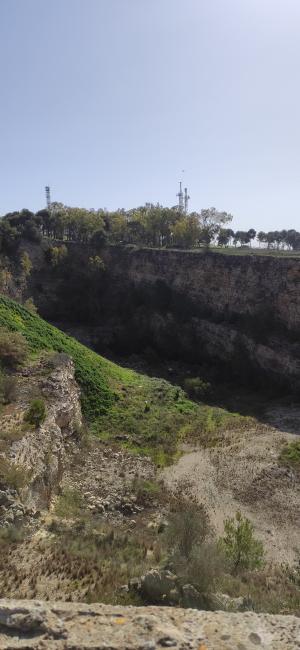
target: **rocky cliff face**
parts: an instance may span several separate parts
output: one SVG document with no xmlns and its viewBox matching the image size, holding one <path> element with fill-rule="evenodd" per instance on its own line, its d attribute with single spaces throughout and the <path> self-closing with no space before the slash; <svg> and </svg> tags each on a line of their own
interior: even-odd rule
<svg viewBox="0 0 300 650">
<path fill-rule="evenodd" d="M 35 515 L 49 504 L 51 497 L 57 489 L 61 480 L 66 460 L 66 441 L 77 432 L 82 422 L 79 388 L 74 378 L 74 363 L 64 355 L 55 355 L 54 362 L 55 367 L 51 369 L 52 360 L 43 361 L 19 373 L 17 377 L 17 397 L 15 402 L 5 407 L 1 415 L 1 426 L 6 442 L 5 446 L 1 449 L 0 456 L 13 468 L 17 468 L 20 484 L 15 486 L 16 480 L 9 475 L 7 480 L 1 477 L 0 506 L 0 520 L 2 525 L 18 524 L 25 518 Z M 43 396 L 46 406 L 46 417 L 43 423 L 37 428 L 24 423 L 24 415 L 30 403 L 31 397 Z"/>
<path fill-rule="evenodd" d="M 103 353 L 108 349 L 124 353 L 139 352 L 147 347 L 154 348 L 161 356 L 199 363 L 215 363 L 225 375 L 248 381 L 253 379 L 261 384 L 268 383 L 298 390 L 300 383 L 300 264 L 298 259 L 248 255 L 247 256 L 167 250 L 139 249 L 127 247 L 109 247 L 100 253 L 105 263 L 105 271 L 98 273 L 89 270 L 90 257 L 96 253 L 85 247 L 70 244 L 68 260 L 61 267 L 51 268 L 44 253 L 29 251 L 34 257 L 34 269 L 29 280 L 28 294 L 33 296 L 42 316 L 53 321 L 93 328 L 92 336 L 84 338 Z"/>
</svg>

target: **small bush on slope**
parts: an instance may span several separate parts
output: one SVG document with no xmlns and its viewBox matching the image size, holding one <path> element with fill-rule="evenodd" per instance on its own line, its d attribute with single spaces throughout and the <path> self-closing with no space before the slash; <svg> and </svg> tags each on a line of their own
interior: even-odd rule
<svg viewBox="0 0 300 650">
<path fill-rule="evenodd" d="M 6 366 L 14 368 L 25 361 L 28 353 L 28 347 L 25 339 L 19 331 L 12 332 L 4 326 L 5 327 L 0 327 L 0 359 L 4 366 Z"/>
<path fill-rule="evenodd" d="M 279 458 L 279 462 L 284 465 L 300 468 L 300 441 L 298 440 L 286 444 L 282 449 Z"/>
<path fill-rule="evenodd" d="M 31 401 L 30 406 L 25 415 L 25 421 L 37 427 L 45 420 L 46 414 L 46 406 L 44 400 L 39 398 L 37 398 Z"/>
</svg>

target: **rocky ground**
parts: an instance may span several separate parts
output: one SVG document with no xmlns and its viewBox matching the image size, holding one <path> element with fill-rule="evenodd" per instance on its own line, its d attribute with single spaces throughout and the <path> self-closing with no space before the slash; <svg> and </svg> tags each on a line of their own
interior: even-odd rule
<svg viewBox="0 0 300 650">
<path fill-rule="evenodd" d="M 0 595 L 16 598 L 41 598 L 47 600 L 97 601 L 135 603 L 142 590 L 125 588 L 133 578 L 140 579 L 143 574 L 153 581 L 153 575 L 148 572 L 158 567 L 162 559 L 161 541 L 159 531 L 165 527 L 167 510 L 164 495 L 178 483 L 187 479 L 189 487 L 198 500 L 206 505 L 216 536 L 222 534 L 224 519 L 239 510 L 253 522 L 256 535 L 263 540 L 267 560 L 277 564 L 295 562 L 299 545 L 299 515 L 300 493 L 299 473 L 278 464 L 278 457 L 283 444 L 294 439 L 300 431 L 300 414 L 297 408 L 285 410 L 283 406 L 267 414 L 268 425 L 261 423 L 239 431 L 227 431 L 211 448 L 183 447 L 180 460 L 157 475 L 157 470 L 150 458 L 130 453 L 120 445 L 82 436 L 79 391 L 75 381 L 73 365 L 66 357 L 49 366 L 49 360 L 41 360 L 17 374 L 17 393 L 14 402 L 4 407 L 0 415 L 2 435 L 0 454 L 30 471 L 28 484 L 24 488 L 2 487 L 0 494 L 0 513 L 2 526 L 23 526 L 24 538 L 2 548 L 0 563 Z M 47 418 L 37 430 L 24 425 L 24 414 L 31 399 L 41 393 L 47 404 Z M 154 495 L 146 504 L 139 496 L 139 485 L 144 482 L 156 485 L 159 479 L 167 488 L 159 498 Z M 171 604 L 184 603 L 186 594 L 174 581 Z M 147 592 L 143 602 L 163 602 L 164 590 L 156 600 Z M 272 611 L 286 612 L 284 598 L 282 604 Z M 234 603 L 231 597 L 230 607 L 245 608 L 243 603 Z M 189 593 L 186 602 L 189 607 L 194 594 Z M 72 510 L 78 500 L 80 504 L 78 512 Z M 292 604 L 289 611 L 297 611 L 297 606 Z M 222 601 L 220 607 L 227 609 L 227 603 Z M 180 597 L 175 597 L 179 588 Z"/>
<path fill-rule="evenodd" d="M 155 478 L 156 470 L 150 458 L 130 454 L 124 450 L 111 447 L 100 442 L 92 441 L 89 449 L 82 450 L 74 443 L 69 443 L 68 447 L 69 463 L 62 480 L 61 489 L 69 488 L 80 491 L 83 498 L 85 506 L 91 514 L 100 514 L 111 521 L 120 522 L 124 515 L 128 518 L 138 515 L 143 509 L 137 502 L 134 484 L 134 480 L 151 480 Z"/>
<path fill-rule="evenodd" d="M 283 430 L 270 425 L 233 434 L 228 432 L 223 445 L 208 449 L 187 448 L 177 464 L 165 469 L 162 474 L 167 487 L 171 487 L 177 482 L 187 479 L 199 501 L 206 505 L 213 525 L 217 534 L 222 534 L 224 518 L 233 516 L 238 509 L 253 522 L 257 536 L 263 541 L 267 559 L 276 563 L 286 562 L 291 563 L 296 560 L 299 549 L 300 512 L 300 477 L 292 469 L 279 466 L 278 457 L 284 443 L 295 440 L 295 436 L 300 434 L 300 415 L 297 410 L 290 419 L 290 427 L 286 425 Z M 280 407 L 279 411 L 282 424 L 284 407 Z M 273 410 L 274 423 L 278 424 L 275 408 Z M 285 409 L 285 424 L 288 418 L 288 409 Z"/>
<path fill-rule="evenodd" d="M 47 603 L 40 601 L 27 601 L 1 600 L 0 605 L 0 648 L 4 650 L 34 650 L 155 650 L 161 648 L 173 648 L 177 650 L 254 650 L 257 646 L 263 650 L 295 650 L 300 647 L 300 620 L 294 617 L 259 615 L 253 613 L 231 614 L 220 612 L 204 612 L 188 609 L 178 609 L 154 607 L 116 607 L 101 605 L 68 604 L 59 602 Z"/>
</svg>

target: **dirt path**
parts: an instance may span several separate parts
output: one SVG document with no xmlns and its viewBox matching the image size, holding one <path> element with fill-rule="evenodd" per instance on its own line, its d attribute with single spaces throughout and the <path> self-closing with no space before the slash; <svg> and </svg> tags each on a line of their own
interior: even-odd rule
<svg viewBox="0 0 300 650">
<path fill-rule="evenodd" d="M 170 488 L 178 481 L 188 478 L 199 501 L 204 503 L 208 509 L 214 529 L 218 535 L 222 533 L 224 519 L 239 510 L 253 522 L 257 536 L 263 541 L 267 559 L 276 562 L 285 562 L 292 563 L 296 558 L 300 545 L 300 481 L 292 470 L 278 466 L 278 454 L 284 442 L 295 438 L 295 434 L 284 432 L 268 427 L 261 427 L 256 430 L 249 430 L 238 435 L 228 434 L 228 444 L 221 448 L 191 450 L 184 454 L 177 464 L 164 470 L 161 476 Z"/>
</svg>

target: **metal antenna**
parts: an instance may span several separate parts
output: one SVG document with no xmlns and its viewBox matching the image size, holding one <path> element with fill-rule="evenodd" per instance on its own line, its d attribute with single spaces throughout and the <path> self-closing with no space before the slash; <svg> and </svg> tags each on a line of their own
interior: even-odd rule
<svg viewBox="0 0 300 650">
<path fill-rule="evenodd" d="M 50 190 L 50 186 L 46 186 L 45 188 L 46 200 L 47 207 L 50 213 L 51 209 L 51 203 Z"/>
<path fill-rule="evenodd" d="M 187 188 L 184 188 L 184 210 L 185 214 L 188 214 L 188 206 L 190 198 L 189 194 L 188 196 L 188 192 Z"/>
<path fill-rule="evenodd" d="M 180 180 L 180 188 L 179 193 L 175 196 L 177 196 L 179 200 L 178 203 L 178 207 L 180 212 L 184 212 L 184 198 L 182 188 L 182 183 Z"/>
</svg>

